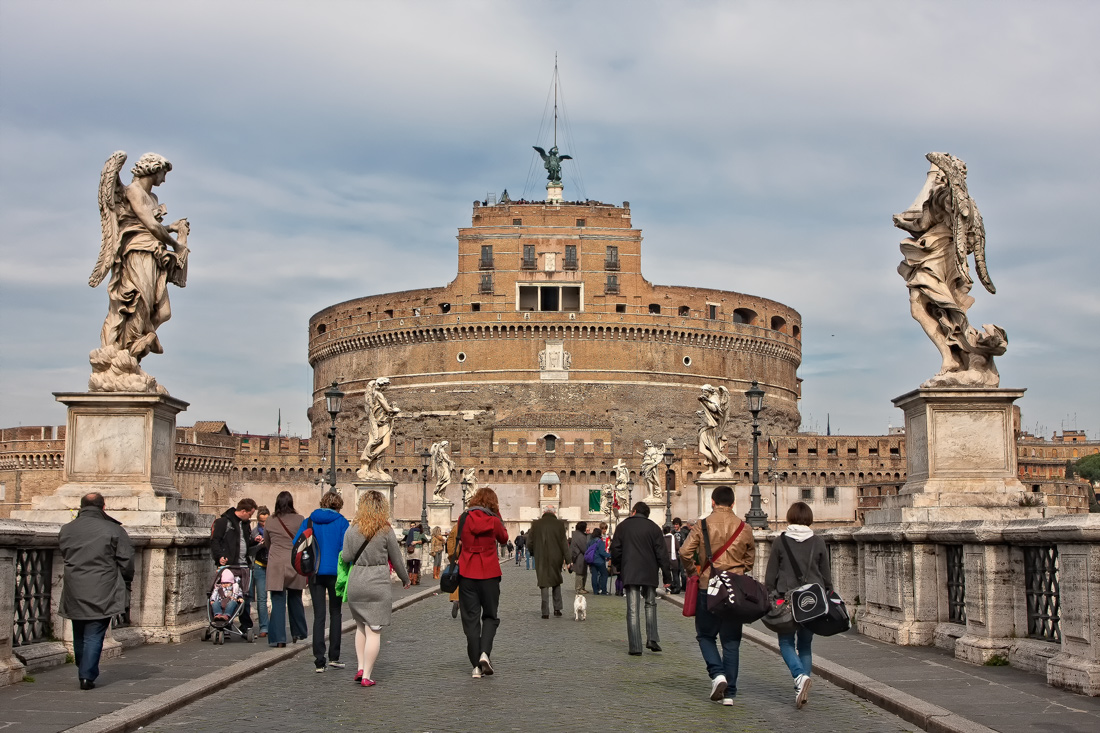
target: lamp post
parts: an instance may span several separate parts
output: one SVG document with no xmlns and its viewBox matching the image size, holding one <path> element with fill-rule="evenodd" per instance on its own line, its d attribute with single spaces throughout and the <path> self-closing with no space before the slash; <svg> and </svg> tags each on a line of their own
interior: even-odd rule
<svg viewBox="0 0 1100 733">
<path fill-rule="evenodd" d="M 745 392 L 749 411 L 752 415 L 753 459 L 753 485 L 751 495 L 751 506 L 745 517 L 745 521 L 753 528 L 768 529 L 767 515 L 762 509 L 759 482 L 758 440 L 761 434 L 759 428 L 758 417 L 763 408 L 765 391 L 759 387 L 757 381 L 753 380 L 751 387 Z"/>
<path fill-rule="evenodd" d="M 673 487 L 673 475 L 671 468 L 674 459 L 674 455 L 671 449 L 666 448 L 663 454 L 663 461 L 666 468 L 665 494 L 666 498 L 666 514 L 664 524 L 671 524 L 671 494 Z"/>
<path fill-rule="evenodd" d="M 632 499 L 632 493 L 635 483 L 632 479 L 627 481 L 628 499 L 627 514 L 629 514 L 632 509 L 633 504 Z"/>
<path fill-rule="evenodd" d="M 429 451 L 426 449 L 421 452 L 420 456 L 422 460 L 422 485 L 423 489 L 422 504 L 421 527 L 422 537 L 428 525 L 427 504 L 427 476 L 431 455 Z"/>
<path fill-rule="evenodd" d="M 330 441 L 330 455 L 329 492 L 336 492 L 337 479 L 336 466 L 336 419 L 341 407 L 341 403 L 344 393 L 338 388 L 338 382 L 334 381 L 331 386 L 324 394 L 326 402 L 326 408 L 331 418 L 331 424 L 328 436 Z"/>
<path fill-rule="evenodd" d="M 777 444 L 774 451 L 771 456 L 773 488 L 773 505 L 779 517 L 778 492 L 778 444 Z"/>
</svg>

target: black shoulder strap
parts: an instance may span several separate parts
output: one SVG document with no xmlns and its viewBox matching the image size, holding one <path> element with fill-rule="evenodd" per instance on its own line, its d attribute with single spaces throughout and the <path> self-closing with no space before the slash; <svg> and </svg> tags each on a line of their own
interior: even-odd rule
<svg viewBox="0 0 1100 733">
<path fill-rule="evenodd" d="M 701 529 L 704 540 L 705 553 L 706 553 L 707 566 L 713 564 L 713 560 L 709 538 L 709 532 L 706 523 L 706 519 L 701 519 Z"/>
<path fill-rule="evenodd" d="M 456 558 L 460 554 L 461 540 L 464 524 L 468 515 L 468 512 L 463 512 L 460 518 L 458 525 L 455 547 L 456 547 L 455 554 Z"/>
<path fill-rule="evenodd" d="M 793 550 L 786 533 L 781 534 L 781 540 L 797 577 L 800 583 L 805 585 L 806 581 L 800 565 L 794 555 Z"/>
</svg>

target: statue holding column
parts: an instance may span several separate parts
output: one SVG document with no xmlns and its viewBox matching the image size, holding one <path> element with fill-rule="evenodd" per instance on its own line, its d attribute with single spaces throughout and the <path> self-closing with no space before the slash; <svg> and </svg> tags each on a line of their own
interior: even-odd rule
<svg viewBox="0 0 1100 733">
<path fill-rule="evenodd" d="M 663 454 L 666 448 L 666 443 L 656 447 L 650 440 L 644 440 L 644 451 L 638 453 L 643 457 L 640 472 L 646 487 L 645 501 L 663 498 L 658 469 L 663 460 Z"/>
<path fill-rule="evenodd" d="M 966 313 L 975 300 L 969 293 L 973 285 L 968 256 L 973 255 L 978 278 L 987 291 L 994 295 L 996 290 L 988 274 L 985 256 L 985 232 L 982 218 L 974 201 L 970 198 L 966 183 L 967 168 L 963 161 L 949 154 L 932 152 L 925 155 L 931 164 L 924 184 L 916 199 L 906 211 L 893 216 L 894 225 L 910 234 L 900 245 L 904 259 L 897 268 L 909 287 L 911 313 L 940 352 L 942 366 L 937 374 L 923 383 L 921 387 L 999 387 L 999 376 L 992 357 L 1005 354 L 1008 336 L 999 326 L 988 324 L 978 330 L 969 323 Z"/>
<path fill-rule="evenodd" d="M 368 433 L 366 446 L 361 456 L 361 466 L 357 474 L 361 479 L 391 481 L 391 476 L 383 469 L 382 458 L 392 439 L 393 419 L 400 411 L 396 406 L 391 406 L 385 396 L 383 391 L 391 381 L 385 377 L 380 377 L 369 382 L 366 390 L 365 401 L 368 420 Z"/>
<path fill-rule="evenodd" d="M 697 411 L 703 421 L 699 429 L 699 438 L 698 449 L 708 469 L 707 473 L 713 474 L 729 470 L 730 460 L 725 454 L 726 443 L 725 432 L 730 410 L 730 397 L 728 389 L 723 386 L 715 387 L 705 383 L 701 388 L 702 394 L 697 398 L 704 408 Z"/>
</svg>

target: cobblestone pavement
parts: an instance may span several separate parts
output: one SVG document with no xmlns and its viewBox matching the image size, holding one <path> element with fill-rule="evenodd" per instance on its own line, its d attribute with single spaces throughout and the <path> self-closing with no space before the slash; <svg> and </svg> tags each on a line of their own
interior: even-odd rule
<svg viewBox="0 0 1100 733">
<path fill-rule="evenodd" d="M 823 731 L 913 731 L 917 728 L 822 680 L 816 680 L 809 704 L 801 711 L 794 710 L 792 678 L 777 655 L 746 641 L 741 645 L 741 669 L 735 706 L 727 708 L 708 701 L 709 685 L 694 637 L 693 623 L 668 604 L 658 605 L 662 653 L 627 656 L 624 598 L 588 596 L 588 620 L 580 624 L 572 619 L 572 577 L 566 577 L 566 617 L 541 620 L 534 572 L 505 564 L 499 628 L 493 658 L 496 675 L 472 680 L 459 620 L 451 619 L 449 602 L 442 596 L 427 599 L 394 614 L 392 626 L 384 630 L 382 653 L 374 674 L 378 685 L 368 689 L 353 684 L 354 667 L 315 675 L 309 655 L 301 655 L 218 692 L 145 727 L 151 731 L 241 731 L 359 729 L 403 731 L 578 731 L 590 728 L 614 731 L 683 731 L 689 726 L 722 731 L 776 731 L 809 725 Z M 350 651 L 353 639 L 349 634 L 343 642 Z"/>
<path fill-rule="evenodd" d="M 214 671 L 267 652 L 271 649 L 264 638 L 252 644 L 232 640 L 219 647 L 208 642 L 192 641 L 179 644 L 152 644 L 126 649 L 120 657 L 101 661 L 101 675 L 93 692 L 78 690 L 76 670 L 73 664 L 33 673 L 34 682 L 25 682 L 0 688 L 0 731 L 18 731 L 22 733 L 55 733 L 136 704 Z M 394 584 L 394 601 L 423 591 L 434 583 L 429 576 L 422 584 L 406 590 Z M 308 640 L 297 645 L 302 649 L 293 662 L 296 667 L 302 660 L 312 669 L 313 663 Z M 354 661 L 354 650 L 346 640 L 341 653 Z M 312 626 L 312 609 L 306 607 L 307 622 Z M 350 618 L 345 611 L 343 620 Z"/>
</svg>

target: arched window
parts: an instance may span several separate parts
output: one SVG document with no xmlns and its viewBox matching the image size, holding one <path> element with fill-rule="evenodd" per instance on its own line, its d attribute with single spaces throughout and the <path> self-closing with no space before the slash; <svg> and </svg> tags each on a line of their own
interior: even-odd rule
<svg viewBox="0 0 1100 733">
<path fill-rule="evenodd" d="M 557 436 L 551 434 L 547 434 L 544 438 L 546 452 L 553 452 L 556 450 L 556 446 Z"/>
<path fill-rule="evenodd" d="M 786 323 L 785 319 L 779 316 L 773 316 L 771 319 L 771 329 L 773 330 L 782 332 L 785 331 Z"/>
<path fill-rule="evenodd" d="M 743 308 L 734 309 L 733 316 L 733 322 L 751 325 L 757 320 L 757 313 L 751 309 Z"/>
</svg>

